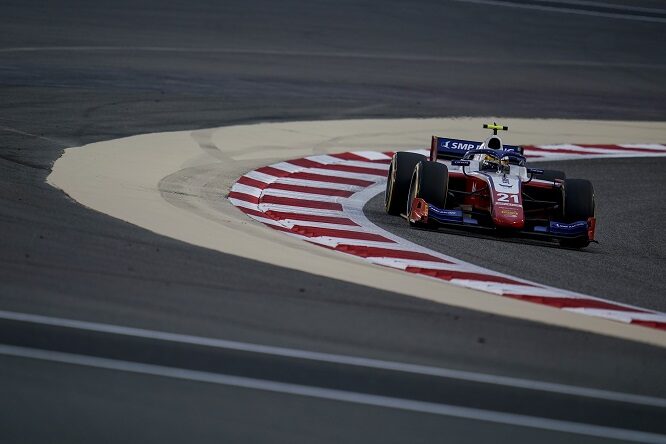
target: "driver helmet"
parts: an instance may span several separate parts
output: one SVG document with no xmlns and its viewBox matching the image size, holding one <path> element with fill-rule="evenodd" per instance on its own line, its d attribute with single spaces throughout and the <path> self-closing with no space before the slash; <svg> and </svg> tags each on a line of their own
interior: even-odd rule
<svg viewBox="0 0 666 444">
<path fill-rule="evenodd" d="M 487 154 L 476 154 L 473 159 L 479 161 L 479 169 L 482 171 L 486 170 L 491 170 L 498 171 L 500 164 L 499 160 L 495 157 L 491 155 Z"/>
</svg>

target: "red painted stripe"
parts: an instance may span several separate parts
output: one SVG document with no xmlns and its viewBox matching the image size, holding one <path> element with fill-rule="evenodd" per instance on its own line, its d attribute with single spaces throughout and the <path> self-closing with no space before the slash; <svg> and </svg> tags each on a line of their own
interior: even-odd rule
<svg viewBox="0 0 666 444">
<path fill-rule="evenodd" d="M 653 328 L 666 331 L 666 322 L 649 321 L 641 320 L 633 320 L 632 319 L 631 324 L 641 325 L 641 326 Z"/>
<path fill-rule="evenodd" d="M 260 181 L 246 176 L 242 176 L 242 177 L 238 179 L 237 183 L 256 188 L 263 189 L 270 185 L 268 184 Z"/>
<path fill-rule="evenodd" d="M 461 279 L 485 282 L 494 282 L 511 284 L 526 285 L 522 282 L 518 281 L 503 276 L 489 275 L 481 273 L 468 272 L 449 270 L 428 269 L 417 267 L 407 267 L 406 271 L 413 273 L 421 274 L 445 280 Z"/>
<path fill-rule="evenodd" d="M 339 158 L 340 159 L 350 161 L 359 161 L 384 164 L 388 164 L 392 161 L 390 158 L 386 159 L 376 159 L 372 160 L 350 152 L 345 152 L 347 153 L 332 154 L 331 157 Z"/>
<path fill-rule="evenodd" d="M 581 308 L 604 309 L 629 312 L 642 313 L 649 313 L 648 311 L 640 309 L 631 308 L 604 301 L 594 299 L 578 298 L 556 297 L 548 297 L 529 295 L 504 294 L 504 296 L 527 301 L 551 306 L 559 308 Z"/>
<path fill-rule="evenodd" d="M 252 215 L 269 219 L 273 219 L 265 213 L 260 211 L 238 206 L 240 207 L 235 207 L 237 208 L 244 213 L 250 215 Z"/>
<path fill-rule="evenodd" d="M 636 152 L 655 153 L 659 153 L 666 154 L 666 150 L 662 149 L 638 148 L 630 148 L 622 147 L 617 145 L 605 144 L 576 144 L 579 146 L 594 148 L 610 149 L 629 152 Z"/>
<path fill-rule="evenodd" d="M 336 202 L 324 202 L 304 199 L 267 195 L 263 195 L 261 198 L 261 203 L 285 205 L 292 206 L 326 210 L 342 211 L 342 205 Z"/>
<path fill-rule="evenodd" d="M 352 231 L 317 227 L 301 226 L 295 225 L 292 230 L 307 237 L 323 237 L 321 236 L 340 238 L 361 240 L 394 243 L 394 241 L 377 234 L 364 232 Z"/>
<path fill-rule="evenodd" d="M 350 219 L 342 217 L 326 216 L 320 215 L 304 214 L 288 212 L 280 212 L 271 210 L 264 213 L 269 217 L 275 220 L 283 220 L 287 219 L 313 222 L 326 223 L 351 226 L 359 226 Z"/>
<path fill-rule="evenodd" d="M 328 188 L 312 187 L 280 183 L 271 183 L 265 188 L 283 190 L 309 194 L 313 194 L 322 195 L 344 197 L 349 197 L 355 193 L 347 190 L 341 190 Z"/>
<path fill-rule="evenodd" d="M 453 263 L 443 259 L 424 253 L 405 250 L 398 250 L 376 247 L 365 246 L 347 245 L 344 244 L 336 246 L 335 250 L 351 254 L 365 258 L 372 257 L 382 257 L 398 259 L 415 260 L 427 261 L 443 263 Z"/>
<path fill-rule="evenodd" d="M 353 185 L 364 187 L 367 187 L 375 183 L 374 182 L 365 180 L 358 179 L 324 175 L 306 172 L 297 172 L 290 175 L 290 177 L 295 179 L 316 181 L 333 183 Z"/>
<path fill-rule="evenodd" d="M 234 191 L 231 191 L 228 196 L 228 198 L 232 198 L 256 204 L 259 204 L 259 198 L 248 194 Z"/>
<path fill-rule="evenodd" d="M 298 234 L 299 233 L 295 233 L 290 229 L 286 227 L 277 225 L 272 225 L 266 224 L 266 226 L 267 226 L 278 231 L 286 232 L 294 234 Z"/>
<path fill-rule="evenodd" d="M 339 171 L 373 175 L 384 176 L 388 173 L 384 170 L 340 164 L 324 164 L 313 161 L 309 159 L 295 159 L 288 162 L 289 163 L 306 168 L 315 168 Z"/>
<path fill-rule="evenodd" d="M 279 169 L 269 166 L 264 166 L 266 167 L 262 167 L 255 170 L 254 171 L 273 176 L 278 177 L 285 177 L 290 175 L 291 173 L 290 172 Z"/>
</svg>

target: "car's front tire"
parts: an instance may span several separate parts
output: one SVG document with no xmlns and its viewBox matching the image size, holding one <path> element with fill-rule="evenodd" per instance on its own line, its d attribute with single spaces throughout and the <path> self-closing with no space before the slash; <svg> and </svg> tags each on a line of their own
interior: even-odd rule
<svg viewBox="0 0 666 444">
<path fill-rule="evenodd" d="M 563 215 L 566 222 L 586 221 L 595 214 L 595 207 L 594 188 L 590 181 L 583 179 L 565 179 L 563 186 Z M 586 238 L 580 238 L 576 239 L 566 239 L 560 240 L 560 245 L 564 247 L 575 248 L 583 248 L 589 245 L 590 241 Z"/>
<path fill-rule="evenodd" d="M 416 165 L 427 157 L 419 154 L 407 152 L 396 152 L 393 157 L 388 172 L 386 189 L 385 194 L 385 212 L 391 215 L 398 215 L 405 209 L 404 204 L 408 195 L 411 178 Z"/>
<path fill-rule="evenodd" d="M 415 198 L 420 198 L 433 205 L 439 208 L 445 209 L 448 190 L 448 168 L 444 164 L 427 160 L 423 160 L 417 164 L 412 175 L 408 196 L 406 203 L 406 213 L 409 215 L 412 203 Z"/>
</svg>

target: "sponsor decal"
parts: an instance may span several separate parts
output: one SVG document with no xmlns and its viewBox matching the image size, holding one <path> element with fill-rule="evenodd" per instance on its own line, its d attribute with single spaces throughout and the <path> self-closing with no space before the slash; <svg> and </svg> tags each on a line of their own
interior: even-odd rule
<svg viewBox="0 0 666 444">
<path fill-rule="evenodd" d="M 556 222 L 551 222 L 551 228 L 568 229 L 587 228 L 587 222 L 583 221 L 579 222 L 577 222 L 569 224 Z"/>
<path fill-rule="evenodd" d="M 444 139 L 440 139 L 440 149 L 455 150 L 466 151 L 477 148 L 481 144 L 465 141 L 460 141 Z"/>
<path fill-rule="evenodd" d="M 444 216 L 456 217 L 460 217 L 461 215 L 461 213 L 459 211 L 455 210 L 441 210 L 441 214 Z"/>
<path fill-rule="evenodd" d="M 520 215 L 519 214 L 518 210 L 510 208 L 501 208 L 499 209 L 500 215 L 508 217 L 517 217 Z"/>
</svg>

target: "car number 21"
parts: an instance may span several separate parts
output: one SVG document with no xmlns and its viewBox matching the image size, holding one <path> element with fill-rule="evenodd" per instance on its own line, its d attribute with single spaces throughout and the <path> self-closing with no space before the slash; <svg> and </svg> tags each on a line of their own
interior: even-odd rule
<svg viewBox="0 0 666 444">
<path fill-rule="evenodd" d="M 512 202 L 518 204 L 519 202 L 519 198 L 518 194 L 498 193 L 497 194 L 497 201 L 500 202 L 505 202 L 507 203 Z"/>
</svg>

